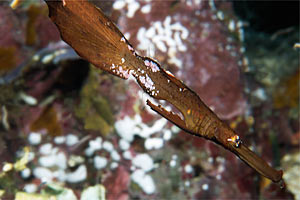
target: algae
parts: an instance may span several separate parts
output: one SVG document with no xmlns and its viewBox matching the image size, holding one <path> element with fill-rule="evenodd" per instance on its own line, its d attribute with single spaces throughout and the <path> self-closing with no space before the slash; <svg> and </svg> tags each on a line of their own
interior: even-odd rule
<svg viewBox="0 0 300 200">
<path fill-rule="evenodd" d="M 47 106 L 49 107 L 46 107 L 38 118 L 38 119 L 33 122 L 30 127 L 31 130 L 34 131 L 38 131 L 42 129 L 47 129 L 48 133 L 52 135 L 53 136 L 61 135 L 62 134 L 62 130 L 58 121 L 57 116 L 56 110 L 51 106 Z"/>
<path fill-rule="evenodd" d="M 98 78 L 99 76 L 98 70 L 97 70 L 92 67 L 89 73 L 86 84 L 83 87 L 80 93 L 80 101 L 79 105 L 75 109 L 75 115 L 80 118 L 84 121 L 84 128 L 88 130 L 100 131 L 102 135 L 107 135 L 111 131 L 114 121 L 113 114 L 107 99 L 100 94 L 98 88 L 100 87 Z"/>
<path fill-rule="evenodd" d="M 299 105 L 299 84 L 300 86 L 299 77 L 299 70 L 298 72 L 287 78 L 284 78 L 287 80 L 282 80 L 278 86 L 278 89 L 273 91 L 273 97 L 274 107 L 279 109 L 281 108 L 288 107 L 292 108 L 300 106 Z"/>
<path fill-rule="evenodd" d="M 0 47 L 0 75 L 5 73 L 16 67 L 16 61 L 15 54 L 16 50 L 15 47 Z"/>
<path fill-rule="evenodd" d="M 38 5 L 32 4 L 31 4 L 27 12 L 28 18 L 28 20 L 26 26 L 26 45 L 32 46 L 36 44 L 37 42 L 38 37 L 37 35 L 36 24 L 38 17 L 42 15 L 46 15 L 47 11 L 48 10 Z"/>
</svg>

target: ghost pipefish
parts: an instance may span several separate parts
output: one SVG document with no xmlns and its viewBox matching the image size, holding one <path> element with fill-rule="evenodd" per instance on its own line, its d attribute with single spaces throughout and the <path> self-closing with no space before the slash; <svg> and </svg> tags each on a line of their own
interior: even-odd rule
<svg viewBox="0 0 300 200">
<path fill-rule="evenodd" d="M 150 58 L 139 56 L 132 46 L 109 18 L 105 16 L 101 10 L 87 1 L 76 1 L 68 0 L 58 1 L 46 0 L 49 10 L 49 16 L 59 29 L 62 39 L 66 42 L 82 57 L 97 67 L 123 79 L 127 79 L 131 76 L 133 76 L 142 89 L 152 97 L 158 100 L 164 100 L 175 106 L 182 113 L 183 119 L 178 115 L 166 110 L 160 105 L 156 105 L 147 99 L 147 104 L 156 112 L 190 134 L 202 137 L 211 140 L 229 150 L 235 154 L 247 164 L 259 173 L 274 182 L 280 182 L 282 179 L 283 171 L 274 169 L 242 143 L 240 138 L 229 126 L 218 118 L 216 114 L 205 105 L 198 95 L 170 73 L 161 68 L 159 63 Z"/>
</svg>

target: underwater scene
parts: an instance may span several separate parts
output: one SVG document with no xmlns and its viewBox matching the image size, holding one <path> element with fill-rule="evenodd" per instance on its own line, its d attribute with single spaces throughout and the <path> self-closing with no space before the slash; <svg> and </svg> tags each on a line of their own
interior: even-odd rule
<svg viewBox="0 0 300 200">
<path fill-rule="evenodd" d="M 122 200 L 141 199 L 145 200 L 256 199 L 300 199 L 300 192 L 299 67 L 299 1 L 170 0 L 94 0 L 90 1 L 58 0 L 0 0 L 0 200 Z"/>
</svg>

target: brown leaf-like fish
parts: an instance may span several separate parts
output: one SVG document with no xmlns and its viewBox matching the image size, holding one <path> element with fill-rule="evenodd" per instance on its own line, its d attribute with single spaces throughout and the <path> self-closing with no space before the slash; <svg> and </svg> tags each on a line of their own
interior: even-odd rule
<svg viewBox="0 0 300 200">
<path fill-rule="evenodd" d="M 70 0 L 56 1 L 46 1 L 49 8 L 49 15 L 52 20 L 57 26 L 63 39 L 83 58 L 94 64 L 97 67 L 121 78 L 126 79 L 130 76 L 134 77 L 145 92 L 156 99 L 163 99 L 175 106 L 182 114 L 184 119 L 173 113 L 166 110 L 158 104 L 158 106 L 147 100 L 147 104 L 155 111 L 187 132 L 191 134 L 211 140 L 221 145 L 234 153 L 259 173 L 275 182 L 282 181 L 283 170 L 278 171 L 271 167 L 261 158 L 244 145 L 238 135 L 225 123 L 220 120 L 201 100 L 198 95 L 171 74 L 162 69 L 159 63 L 150 58 L 139 56 L 123 35 L 110 19 L 105 16 L 101 10 L 87 1 L 74 1 Z"/>
</svg>

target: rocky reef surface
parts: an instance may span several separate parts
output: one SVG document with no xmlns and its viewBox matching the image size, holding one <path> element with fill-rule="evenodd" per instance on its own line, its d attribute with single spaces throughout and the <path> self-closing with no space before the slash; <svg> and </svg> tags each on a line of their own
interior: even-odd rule
<svg viewBox="0 0 300 200">
<path fill-rule="evenodd" d="M 94 1 L 118 26 L 125 36 L 141 55 L 155 58 L 165 68 L 194 90 L 211 109 L 241 135 L 245 143 L 275 167 L 283 169 L 286 188 L 282 189 L 256 173 L 234 155 L 211 142 L 187 134 L 150 110 L 145 103 L 148 97 L 133 80 L 125 81 L 98 70 L 82 59 L 65 43 L 61 40 L 58 32 L 48 17 L 47 7 L 43 2 L 25 1 L 13 10 L 6 1 L 0 3 L 0 114 L 0 197 L 17 198 L 38 196 L 46 199 L 50 196 L 65 199 L 87 199 L 92 196 L 98 199 L 250 199 L 300 199 L 299 186 L 299 145 L 299 49 L 292 48 L 298 41 L 299 27 L 290 21 L 284 26 L 272 27 L 267 23 L 268 17 L 262 18 L 257 5 L 216 1 L 189 0 L 185 1 Z M 248 10 L 241 15 L 241 10 Z"/>
</svg>

